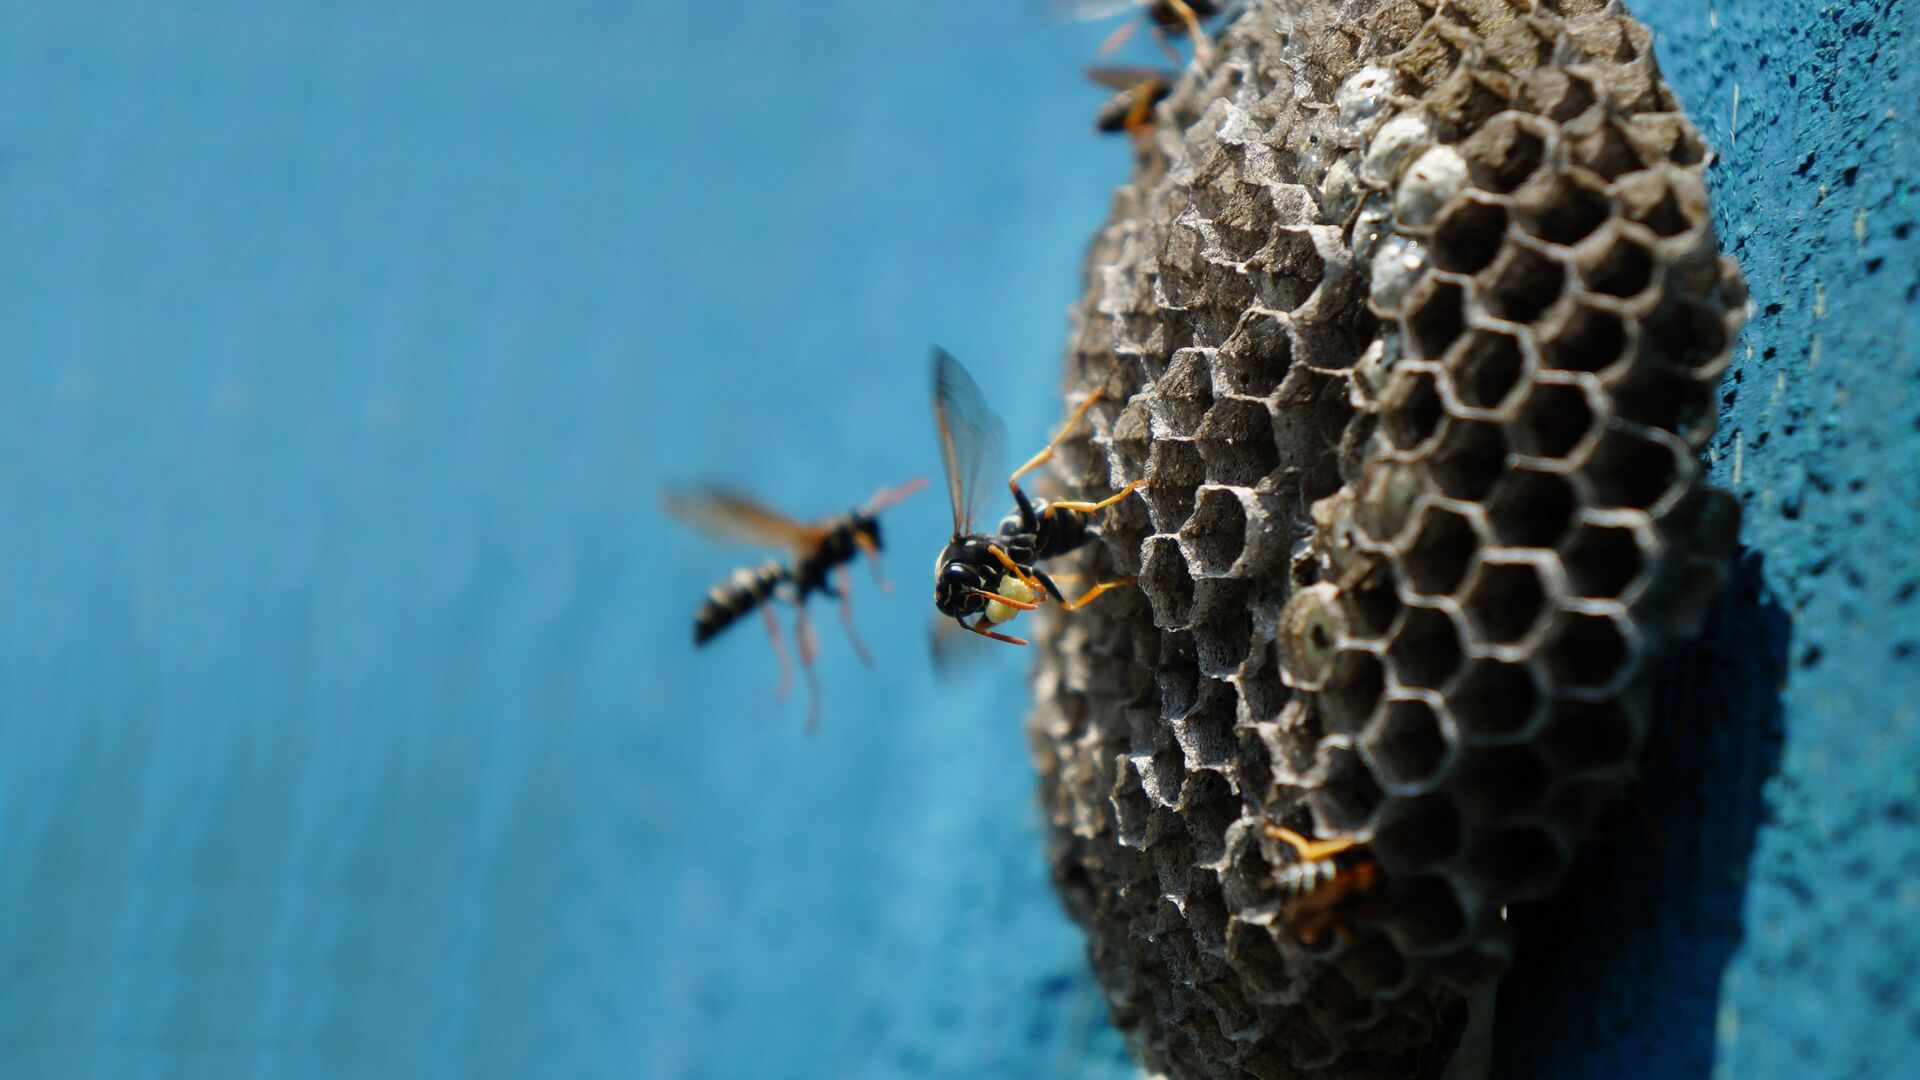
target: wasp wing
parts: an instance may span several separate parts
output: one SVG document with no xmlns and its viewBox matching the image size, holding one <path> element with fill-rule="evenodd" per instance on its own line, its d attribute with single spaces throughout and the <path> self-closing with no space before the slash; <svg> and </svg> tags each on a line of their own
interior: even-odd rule
<svg viewBox="0 0 1920 1080">
<path fill-rule="evenodd" d="M 1109 18 L 1144 5 L 1148 0 L 1051 0 L 1050 9 L 1053 18 L 1065 21 L 1091 21 Z"/>
<path fill-rule="evenodd" d="M 1166 70 L 1145 66 L 1097 66 L 1086 69 L 1085 74 L 1091 81 L 1118 91 L 1131 91 L 1156 80 L 1170 84 L 1174 75 Z"/>
<path fill-rule="evenodd" d="M 1003 424 L 987 405 L 977 384 L 956 359 L 936 345 L 933 351 L 933 404 L 950 498 L 955 535 L 969 534 L 986 495 L 981 482 L 986 470 L 1000 460 L 1006 436 Z"/>
<path fill-rule="evenodd" d="M 816 543 L 825 536 L 825 531 L 813 525 L 787 516 L 736 490 L 717 485 L 703 485 L 689 490 L 669 489 L 662 493 L 662 505 L 667 512 L 712 539 L 725 542 L 741 542 L 767 546 L 804 548 Z"/>
</svg>

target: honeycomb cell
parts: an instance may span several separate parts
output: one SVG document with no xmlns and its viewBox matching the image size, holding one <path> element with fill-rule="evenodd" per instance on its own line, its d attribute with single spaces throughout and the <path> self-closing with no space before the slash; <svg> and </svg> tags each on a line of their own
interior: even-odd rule
<svg viewBox="0 0 1920 1080">
<path fill-rule="evenodd" d="M 1196 488 L 1205 480 L 1205 464 L 1196 446 L 1190 441 L 1162 437 L 1154 443 L 1149 459 L 1148 474 L 1153 478 L 1146 490 L 1152 522 L 1158 532 L 1174 534 L 1191 516 L 1196 506 Z"/>
<path fill-rule="evenodd" d="M 1715 420 L 1715 405 L 1712 384 L 1652 371 L 1643 371 L 1634 374 L 1615 387 L 1615 416 L 1643 427 L 1672 431 L 1696 451 L 1711 436 Z"/>
<path fill-rule="evenodd" d="M 1439 216 L 1434 225 L 1429 251 L 1432 265 L 1441 270 L 1467 275 L 1475 274 L 1489 265 L 1502 248 L 1508 224 L 1508 213 L 1503 205 L 1468 197 L 1456 203 Z"/>
<path fill-rule="evenodd" d="M 1464 602 L 1464 609 L 1481 642 L 1491 646 L 1513 648 L 1545 630 L 1550 621 L 1549 590 L 1542 578 L 1542 571 L 1537 559 L 1509 560 L 1488 557 L 1480 563 Z"/>
<path fill-rule="evenodd" d="M 1628 337 L 1622 318 L 1615 312 L 1576 302 L 1556 324 L 1544 328 L 1543 365 L 1553 369 L 1600 374 L 1604 378 L 1610 378 L 1632 361 L 1632 354 L 1627 351 Z"/>
<path fill-rule="evenodd" d="M 1346 619 L 1349 634 L 1361 639 L 1376 639 L 1386 636 L 1402 608 L 1393 573 L 1385 563 L 1376 563 L 1371 571 L 1354 575 L 1344 592 Z"/>
<path fill-rule="evenodd" d="M 1200 490 L 1193 516 L 1181 527 L 1179 537 L 1190 556 L 1191 569 L 1206 577 L 1218 577 L 1228 573 L 1245 549 L 1247 528 L 1246 512 L 1240 498 L 1233 491 L 1217 487 L 1205 487 Z"/>
<path fill-rule="evenodd" d="M 1421 515 L 1415 534 L 1401 558 L 1404 579 L 1414 596 L 1433 597 L 1451 595 L 1461 582 L 1480 542 L 1469 518 L 1459 511 L 1436 505 L 1429 505 Z"/>
<path fill-rule="evenodd" d="M 1640 296 L 1653 284 L 1655 276 L 1655 257 L 1650 245 L 1625 228 L 1607 231 L 1585 244 L 1575 259 L 1582 280 L 1591 292 L 1625 299 Z"/>
<path fill-rule="evenodd" d="M 1631 431 L 1621 426 L 1606 431 L 1594 450 L 1587 474 L 1595 492 L 1597 506 L 1649 510 L 1663 507 L 1683 494 L 1696 465 L 1686 445 L 1674 436 L 1653 430 Z"/>
<path fill-rule="evenodd" d="M 1461 659 L 1460 633 L 1452 618 L 1439 608 L 1408 607 L 1389 648 L 1388 655 L 1395 680 L 1401 686 L 1419 688 L 1439 688 L 1458 669 Z"/>
<path fill-rule="evenodd" d="M 1415 870 L 1434 869 L 1454 858 L 1462 849 L 1464 831 L 1460 815 L 1451 798 L 1443 794 L 1429 794 L 1394 800 L 1392 812 L 1375 833 L 1374 846 L 1382 855 L 1399 866 Z"/>
<path fill-rule="evenodd" d="M 1448 880 L 1440 875 L 1422 875 L 1411 879 L 1400 887 L 1391 908 L 1381 919 L 1387 931 L 1397 939 L 1408 954 L 1416 957 L 1444 951 L 1467 931 L 1466 913 Z"/>
<path fill-rule="evenodd" d="M 1445 415 L 1436 375 L 1430 371 L 1402 367 L 1389 387 L 1387 398 L 1392 408 L 1384 429 L 1394 445 L 1403 450 L 1417 450 L 1434 438 Z"/>
<path fill-rule="evenodd" d="M 1562 563 L 1571 589 L 1577 596 L 1610 599 L 1622 597 L 1638 583 L 1646 564 L 1646 555 L 1639 530 L 1632 526 L 1582 522 L 1576 526 L 1561 547 Z"/>
<path fill-rule="evenodd" d="M 1216 402 L 1198 429 L 1197 443 L 1211 482 L 1251 487 L 1276 470 L 1279 464 L 1279 453 L 1274 439 L 1272 419 L 1265 406 L 1258 402 L 1241 399 L 1227 399 Z"/>
<path fill-rule="evenodd" d="M 1390 542 L 1404 530 L 1425 487 L 1419 468 L 1411 464 L 1390 459 L 1377 459 L 1368 464 L 1362 475 L 1356 518 L 1365 533 L 1377 541 Z"/>
<path fill-rule="evenodd" d="M 1197 350 L 1184 350 L 1176 355 L 1156 387 L 1157 393 L 1154 399 L 1156 423 L 1178 437 L 1190 437 L 1196 432 L 1213 404 L 1211 381 L 1205 354 Z"/>
<path fill-rule="evenodd" d="M 1556 685 L 1573 690 L 1606 691 L 1626 674 L 1633 658 L 1629 639 L 1616 616 L 1569 612 L 1562 618 L 1558 634 L 1545 653 L 1547 665 Z"/>
<path fill-rule="evenodd" d="M 1499 417 L 1517 400 L 1522 381 L 1530 375 L 1527 352 L 1518 338 L 1506 332 L 1489 329 L 1475 329 L 1449 354 L 1446 364 L 1455 397 L 1464 408 Z"/>
<path fill-rule="evenodd" d="M 1233 333 L 1222 346 L 1214 365 L 1213 382 L 1227 392 L 1265 399 L 1273 395 L 1292 368 L 1293 352 L 1284 317 L 1279 312 L 1257 307 L 1244 312 Z"/>
<path fill-rule="evenodd" d="M 1533 670 L 1523 663 L 1508 663 L 1482 659 L 1469 664 L 1455 680 L 1446 696 L 1450 713 L 1458 730 L 1466 737 L 1476 739 L 1501 739 L 1528 732 L 1539 720 L 1542 695 Z"/>
<path fill-rule="evenodd" d="M 1153 609 L 1156 624 L 1165 627 L 1186 627 L 1191 613 L 1194 595 L 1194 583 L 1176 540 L 1170 537 L 1152 537 L 1147 542 L 1147 552 L 1142 565 L 1141 584 Z"/>
<path fill-rule="evenodd" d="M 1363 744 L 1378 779 L 1389 789 L 1417 790 L 1423 788 L 1443 770 L 1449 750 L 1449 742 L 1431 705 L 1421 699 L 1402 699 L 1389 702 L 1384 712 L 1368 731 Z"/>
<path fill-rule="evenodd" d="M 1508 248 L 1478 280 L 1480 295 L 1492 314 L 1509 322 L 1528 323 L 1536 319 L 1561 296 L 1566 278 L 1566 266 L 1544 252 L 1517 245 Z"/>
<path fill-rule="evenodd" d="M 1464 328 L 1463 291 L 1458 283 L 1430 276 L 1409 298 L 1404 323 L 1406 334 L 1413 347 L 1410 355 L 1423 359 L 1438 359 Z"/>
<path fill-rule="evenodd" d="M 1679 371 L 1717 376 L 1727 354 L 1728 336 L 1723 318 L 1703 305 L 1682 301 L 1662 305 L 1647 321 L 1642 336 L 1649 357 Z"/>
<path fill-rule="evenodd" d="M 1520 205 L 1522 218 L 1531 234 L 1549 243 L 1570 246 L 1589 236 L 1612 216 L 1612 207 L 1603 182 L 1578 169 L 1565 172 L 1551 185 L 1529 195 Z"/>
<path fill-rule="evenodd" d="M 1586 393 L 1578 384 L 1542 382 L 1537 383 L 1519 410 L 1512 432 L 1514 448 L 1517 453 L 1547 462 L 1583 457 L 1586 448 L 1594 439 L 1600 426 Z"/>
<path fill-rule="evenodd" d="M 1513 547 L 1548 548 L 1556 546 L 1564 535 L 1579 502 L 1571 483 L 1561 475 L 1517 467 L 1506 475 L 1488 505 L 1489 521 L 1500 542 Z"/>
<path fill-rule="evenodd" d="M 1340 590 L 1329 583 L 1321 583 L 1298 590 L 1281 611 L 1277 642 L 1283 670 L 1289 685 L 1312 690 L 1323 685 L 1332 667 L 1336 649 L 1347 635 L 1347 619 L 1340 602 Z"/>
<path fill-rule="evenodd" d="M 1323 726 L 1329 733 L 1355 735 L 1365 726 L 1386 687 L 1385 669 L 1379 656 L 1371 652 L 1344 648 L 1334 655 L 1320 698 Z"/>
<path fill-rule="evenodd" d="M 1551 126 L 1544 119 L 1517 112 L 1508 112 L 1493 117 L 1462 143 L 1461 150 L 1468 161 L 1474 184 L 1485 191 L 1501 194 L 1512 193 L 1537 172 L 1545 162 L 1550 142 L 1557 138 Z"/>
<path fill-rule="evenodd" d="M 1669 169 L 1647 171 L 1622 179 L 1615 188 L 1625 218 L 1649 229 L 1655 236 L 1668 239 L 1679 238 L 1704 229 L 1708 221 L 1705 192 L 1698 179 L 1691 174 Z"/>
<path fill-rule="evenodd" d="M 1315 817 L 1329 834 L 1336 835 L 1354 832 L 1364 828 L 1386 795 L 1356 749 L 1348 745 L 1322 743 L 1320 781 L 1309 795 L 1309 804 Z"/>
<path fill-rule="evenodd" d="M 1494 423 L 1464 419 L 1454 419 L 1448 423 L 1446 430 L 1430 458 L 1429 470 L 1441 492 L 1452 499 L 1471 502 L 1482 500 L 1500 479 L 1507 453 L 1507 445 L 1500 428 Z"/>
</svg>

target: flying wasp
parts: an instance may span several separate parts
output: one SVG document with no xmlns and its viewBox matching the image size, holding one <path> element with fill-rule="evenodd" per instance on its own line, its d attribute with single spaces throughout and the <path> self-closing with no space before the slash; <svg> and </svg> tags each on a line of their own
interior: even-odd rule
<svg viewBox="0 0 1920 1080">
<path fill-rule="evenodd" d="M 1269 823 L 1263 828 L 1268 836 L 1292 846 L 1299 859 L 1276 871 L 1273 882 L 1283 901 L 1283 915 L 1289 927 L 1307 944 L 1313 944 L 1330 929 L 1347 939 L 1352 936 L 1345 916 L 1380 884 L 1379 864 L 1363 852 L 1361 843 L 1350 834 L 1326 840 L 1310 840 L 1289 829 Z"/>
<path fill-rule="evenodd" d="M 923 477 L 879 492 L 862 507 L 810 523 L 791 518 L 736 490 L 710 485 L 687 491 L 668 490 L 661 499 L 667 512 L 714 539 L 788 548 L 793 554 L 788 562 L 772 559 L 738 570 L 708 591 L 694 618 L 694 644 L 700 647 L 756 609 L 761 611 L 781 668 L 778 696 L 784 699 L 791 686 L 791 666 L 770 601 L 778 597 L 790 601 L 795 609 L 795 645 L 810 690 L 809 734 L 818 726 L 819 690 L 813 667 L 816 641 L 805 603 L 816 592 L 838 601 L 845 631 L 861 661 L 871 667 L 872 659 L 853 626 L 847 565 L 863 553 L 869 558 L 879 587 L 889 589 L 877 562 L 882 545 L 878 513 L 926 485 Z"/>
<path fill-rule="evenodd" d="M 953 356 L 936 347 L 933 354 L 933 404 L 952 509 L 953 533 L 936 564 L 935 604 L 939 612 L 972 633 L 1019 646 L 1029 642 L 991 629 L 1037 607 L 1049 596 L 1070 612 L 1113 588 L 1134 584 L 1132 577 L 1098 583 L 1075 600 L 1067 600 L 1049 575 L 1034 564 L 1076 551 L 1100 535 L 1089 516 L 1122 500 L 1145 481 L 1133 481 L 1099 502 L 1031 500 L 1019 485 L 1019 477 L 1047 462 L 1100 395 L 1098 389 L 1084 400 L 1053 439 L 1007 479 L 1016 507 L 1001 523 L 997 533 L 975 533 L 973 523 L 982 501 L 981 475 L 988 461 L 995 459 L 1005 432 L 972 378 Z"/>
<path fill-rule="evenodd" d="M 1145 67 L 1093 67 L 1086 72 L 1090 80 L 1119 92 L 1102 106 L 1096 115 L 1095 130 L 1104 133 L 1126 132 L 1138 140 L 1150 133 L 1153 127 L 1153 108 L 1171 93 L 1174 76 L 1171 72 Z"/>
<path fill-rule="evenodd" d="M 1102 20 L 1136 8 L 1145 8 L 1144 13 L 1162 47 L 1180 64 L 1185 61 L 1168 42 L 1169 37 L 1187 35 L 1195 42 L 1195 56 L 1205 62 L 1210 51 L 1210 44 L 1201 23 L 1226 12 L 1230 4 L 1224 0 L 1054 0 L 1055 10 L 1063 17 L 1076 20 Z M 1129 19 L 1112 33 L 1099 49 L 1104 55 L 1114 52 L 1132 35 L 1140 24 Z"/>
</svg>

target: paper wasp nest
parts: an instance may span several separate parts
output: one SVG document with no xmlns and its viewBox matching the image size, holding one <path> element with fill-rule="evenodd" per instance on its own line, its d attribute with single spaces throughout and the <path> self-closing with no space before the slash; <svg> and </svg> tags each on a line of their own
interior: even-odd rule
<svg viewBox="0 0 1920 1080">
<path fill-rule="evenodd" d="M 1082 923 L 1114 1016 L 1148 1067 L 1177 1077 L 1418 1076 L 1443 1070 L 1465 1018 L 1465 991 L 1500 972 L 1510 951 L 1502 906 L 1552 892 L 1600 808 L 1630 776 L 1646 733 L 1645 683 L 1670 640 L 1692 632 L 1722 581 L 1738 507 L 1706 484 L 1697 455 L 1714 426 L 1717 384 L 1747 302 L 1737 267 L 1719 256 L 1701 177 L 1708 153 L 1656 71 L 1649 32 L 1614 3 L 1586 0 L 1349 0 L 1343 3 L 1255 3 L 1221 36 L 1214 63 L 1186 74 L 1091 251 L 1068 362 L 1069 397 L 1103 387 L 1091 435 L 1068 445 L 1058 472 L 1067 489 L 1097 496 L 1145 475 L 1152 483 L 1110 515 L 1093 570 L 1138 575 L 1141 586 L 1045 622 L 1032 727 L 1058 887 Z M 1309 835 L 1358 834 L 1384 882 L 1338 934 L 1305 943 L 1289 925 L 1272 876 L 1295 856 L 1261 831 L 1270 820 Z"/>
</svg>

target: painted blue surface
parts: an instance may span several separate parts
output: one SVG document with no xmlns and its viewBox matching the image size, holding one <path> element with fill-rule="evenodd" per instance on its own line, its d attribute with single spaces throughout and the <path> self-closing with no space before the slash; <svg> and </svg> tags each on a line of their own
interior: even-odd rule
<svg viewBox="0 0 1920 1080">
<path fill-rule="evenodd" d="M 741 19 L 661 5 L 116 3 L 0 5 L 0 715 L 0 1077 L 1119 1076 L 1126 1071 L 1040 861 L 1012 656 L 951 687 L 931 682 L 923 655 L 926 556 L 944 531 L 940 498 L 925 494 L 888 519 L 894 597 L 856 578 L 860 624 L 882 663 L 862 671 L 823 610 L 825 728 L 806 740 L 799 703 L 773 704 L 774 663 L 751 625 L 695 657 L 685 643 L 691 603 L 736 559 L 672 528 L 654 508 L 660 482 L 712 475 L 752 482 L 795 513 L 825 513 L 937 464 L 924 412 L 926 346 L 938 339 L 970 363 L 1023 446 L 1058 416 L 1052 386 L 1079 254 L 1127 154 L 1083 135 L 1094 100 L 1076 74 L 1105 28 L 1040 29 L 1023 3 L 740 5 Z M 1758 309 L 1729 383 L 1714 468 L 1748 508 L 1740 581 L 1707 642 L 1675 661 L 1671 744 L 1647 790 L 1665 847 L 1623 839 L 1588 855 L 1565 903 L 1522 915 L 1528 949 L 1501 1008 L 1500 1076 L 1891 1076 L 1920 1053 L 1920 658 L 1919 218 L 1913 0 L 1798 5 L 1644 0 L 1668 73 L 1725 160 L 1713 175 L 1720 231 L 1746 265 Z"/>
<path fill-rule="evenodd" d="M 754 624 L 696 656 L 688 643 L 693 604 L 747 552 L 716 551 L 665 521 L 654 500 L 662 482 L 712 476 L 750 483 L 796 514 L 831 513 L 938 464 L 926 407 L 928 346 L 937 339 L 971 363 L 1018 439 L 1039 440 L 1057 416 L 1057 365 L 1080 253 L 1128 156 L 1087 133 L 1097 96 L 1078 76 L 1104 27 L 1046 28 L 1021 4 L 789 4 L 249 3 L 0 5 L 0 503 L 0 1076 L 30 1078 L 984 1076 L 1122 1072 L 1122 1053 L 1045 877 L 1022 733 L 1019 662 L 1003 656 L 955 688 L 934 685 L 924 656 L 931 555 L 945 535 L 943 499 L 925 494 L 888 519 L 894 597 L 858 577 L 859 620 L 881 666 L 863 671 L 823 610 L 824 730 L 803 738 L 804 708 L 774 704 L 775 663 Z"/>
<path fill-rule="evenodd" d="M 1496 1077 L 1824 1078 L 1911 1075 L 1920 1047 L 1920 679 L 1920 343 L 1920 6 L 1909 0 L 1811 2 L 1644 0 L 1631 6 L 1655 29 L 1661 65 L 1721 159 L 1709 177 L 1722 244 L 1743 262 L 1756 307 L 1724 389 L 1712 474 L 1741 496 L 1745 514 L 1737 581 L 1702 643 L 1675 658 L 1666 695 L 1666 722 L 1640 796 L 1652 825 L 1625 808 L 1614 839 L 1585 854 L 1563 898 L 1520 917 L 1522 959 L 1501 997 Z"/>
</svg>

